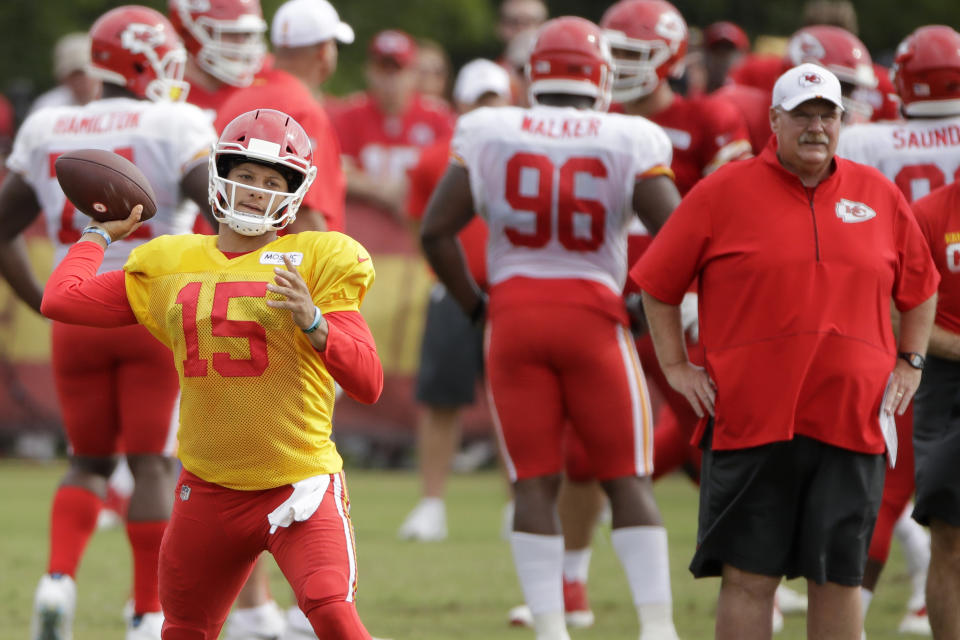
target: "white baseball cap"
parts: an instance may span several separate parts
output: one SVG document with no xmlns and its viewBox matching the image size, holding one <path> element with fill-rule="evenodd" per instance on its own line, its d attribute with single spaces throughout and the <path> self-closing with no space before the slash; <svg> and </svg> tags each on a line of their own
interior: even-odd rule
<svg viewBox="0 0 960 640">
<path fill-rule="evenodd" d="M 312 45 L 332 39 L 348 44 L 354 41 L 354 32 L 351 26 L 341 21 L 337 12 L 327 0 L 289 0 L 279 7 L 273 18 L 271 26 L 271 42 L 276 47 L 299 47 Z"/>
<path fill-rule="evenodd" d="M 89 35 L 85 32 L 74 32 L 63 36 L 56 43 L 53 56 L 53 65 L 55 77 L 59 83 L 73 72 L 85 70 L 91 56 L 91 43 Z"/>
<path fill-rule="evenodd" d="M 781 75 L 776 82 L 773 90 L 772 105 L 790 111 L 802 103 L 812 99 L 824 99 L 831 102 L 843 111 L 841 86 L 839 80 L 832 72 L 821 66 L 810 63 L 804 63 L 790 69 Z"/>
<path fill-rule="evenodd" d="M 510 77 L 507 71 L 496 63 L 486 59 L 476 59 L 463 66 L 458 74 L 453 90 L 453 97 L 455 101 L 465 104 L 473 104 L 486 93 L 492 93 L 509 99 L 511 95 Z"/>
</svg>

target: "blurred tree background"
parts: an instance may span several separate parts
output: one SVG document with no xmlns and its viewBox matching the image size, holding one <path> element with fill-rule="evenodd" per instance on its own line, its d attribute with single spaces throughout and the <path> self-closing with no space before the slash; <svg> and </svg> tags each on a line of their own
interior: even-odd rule
<svg viewBox="0 0 960 640">
<path fill-rule="evenodd" d="M 332 0 L 343 20 L 355 27 L 357 42 L 341 47 L 340 68 L 326 89 L 331 93 L 339 95 L 362 88 L 365 45 L 376 31 L 385 28 L 401 28 L 416 36 L 434 39 L 446 47 L 456 68 L 474 56 L 496 57 L 502 48 L 493 32 L 499 0 Z M 3 0 L 0 4 L 0 90 L 16 104 L 19 112 L 32 97 L 54 84 L 51 66 L 52 47 L 59 36 L 70 31 L 87 29 L 96 18 L 108 9 L 128 3 L 112 0 Z M 960 28 L 960 2 L 952 0 L 853 0 L 859 14 L 860 36 L 876 58 L 890 53 L 904 36 L 920 25 L 938 23 Z M 675 4 L 691 25 L 704 26 L 716 20 L 731 20 L 741 25 L 752 38 L 765 34 L 787 36 L 798 27 L 803 3 L 799 0 L 677 0 Z M 552 15 L 580 15 L 596 21 L 612 2 L 587 0 L 546 0 Z M 268 22 L 283 0 L 261 0 Z M 166 13 L 166 1 L 150 0 L 142 3 Z"/>
</svg>

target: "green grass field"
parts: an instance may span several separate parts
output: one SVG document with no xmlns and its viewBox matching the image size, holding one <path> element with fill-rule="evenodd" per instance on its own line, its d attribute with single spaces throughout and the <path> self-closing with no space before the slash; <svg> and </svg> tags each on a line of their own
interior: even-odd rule
<svg viewBox="0 0 960 640">
<path fill-rule="evenodd" d="M 532 631 L 507 627 L 506 612 L 522 600 L 511 562 L 509 546 L 500 536 L 500 520 L 504 497 L 503 481 L 495 472 L 454 476 L 449 490 L 448 512 L 450 536 L 446 542 L 431 544 L 404 543 L 396 540 L 396 529 L 417 498 L 417 480 L 412 472 L 376 472 L 359 470 L 347 473 L 358 546 L 360 580 L 358 606 L 365 623 L 374 635 L 395 640 L 455 640 L 532 639 Z M 0 640 L 27 640 L 33 589 L 46 564 L 49 502 L 65 464 L 40 464 L 0 460 L 0 533 Z M 695 542 L 696 490 L 685 478 L 670 477 L 657 485 L 656 492 L 669 532 L 676 625 L 684 640 L 711 639 L 718 580 L 695 581 L 686 570 Z M 130 563 L 125 538 L 120 528 L 95 534 L 78 573 L 78 607 L 74 640 L 122 640 L 121 610 L 129 589 Z M 636 639 L 638 626 L 623 573 L 615 558 L 606 529 L 595 540 L 589 592 L 597 621 L 592 629 L 572 632 L 573 639 Z M 896 544 L 870 613 L 866 629 L 871 640 L 900 637 L 896 632 L 910 589 Z M 774 637 L 785 640 L 805 638 L 803 618 L 787 618 L 785 631 Z M 275 565 L 271 569 L 275 597 L 285 606 L 292 597 Z M 790 586 L 803 590 L 803 583 L 795 580 Z"/>
</svg>

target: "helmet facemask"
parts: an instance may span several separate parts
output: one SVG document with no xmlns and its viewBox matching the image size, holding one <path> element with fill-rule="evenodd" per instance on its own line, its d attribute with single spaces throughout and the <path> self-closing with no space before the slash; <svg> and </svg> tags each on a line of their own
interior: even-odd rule
<svg viewBox="0 0 960 640">
<path fill-rule="evenodd" d="M 614 67 L 613 98 L 616 102 L 628 102 L 651 94 L 659 85 L 662 80 L 657 70 L 669 61 L 674 54 L 666 42 L 661 40 L 648 41 L 631 38 L 618 31 L 608 30 L 606 32 L 613 54 Z M 672 69 L 672 73 L 679 75 L 678 69 Z"/>
<path fill-rule="evenodd" d="M 302 168 L 275 158 L 270 158 L 242 149 L 232 151 L 224 149 L 222 144 L 219 150 L 210 155 L 210 169 L 209 198 L 215 218 L 220 222 L 225 222 L 233 231 L 246 236 L 258 236 L 270 231 L 278 231 L 294 221 L 304 196 L 315 178 L 317 170 L 313 165 L 305 173 Z M 285 175 L 289 191 L 278 191 L 254 186 L 231 180 L 226 177 L 232 168 L 246 161 L 270 167 Z M 238 210 L 237 195 L 242 189 L 244 193 L 252 192 L 264 194 L 264 214 L 259 214 Z M 256 147 L 254 143 L 263 141 L 251 140 L 250 147 Z"/>
<path fill-rule="evenodd" d="M 185 101 L 191 85 L 183 80 L 186 62 L 186 50 L 181 48 L 168 51 L 162 59 L 158 59 L 155 50 L 151 49 L 144 52 L 147 59 L 157 76 L 146 85 L 144 96 L 154 102 L 168 101 L 173 102 L 181 102 Z"/>
<path fill-rule="evenodd" d="M 261 69 L 266 53 L 266 47 L 263 36 L 266 30 L 266 23 L 259 17 L 252 15 L 244 15 L 239 20 L 227 21 L 216 20 L 206 17 L 201 17 L 188 25 L 192 33 L 201 46 L 196 56 L 197 64 L 206 72 L 229 85 L 241 87 L 248 86 L 253 82 L 255 74 Z"/>
</svg>

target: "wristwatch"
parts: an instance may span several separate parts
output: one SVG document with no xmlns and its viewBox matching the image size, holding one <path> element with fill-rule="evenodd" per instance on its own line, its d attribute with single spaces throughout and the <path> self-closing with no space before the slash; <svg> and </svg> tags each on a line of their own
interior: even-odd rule
<svg viewBox="0 0 960 640">
<path fill-rule="evenodd" d="M 897 357 L 904 360 L 912 367 L 919 370 L 923 369 L 925 362 L 925 358 L 921 354 L 914 352 L 900 352 Z"/>
</svg>

